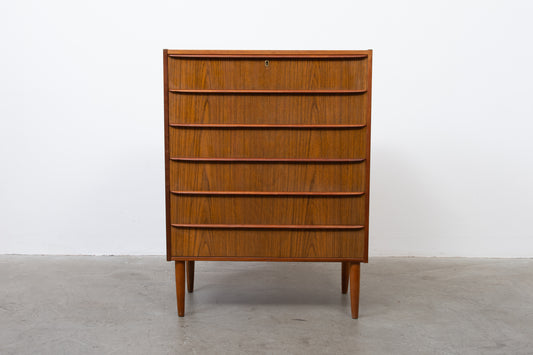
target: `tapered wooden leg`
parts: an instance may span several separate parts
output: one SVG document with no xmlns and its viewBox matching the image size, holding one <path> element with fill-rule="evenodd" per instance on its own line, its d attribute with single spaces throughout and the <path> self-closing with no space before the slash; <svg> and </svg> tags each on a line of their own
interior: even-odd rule
<svg viewBox="0 0 533 355">
<path fill-rule="evenodd" d="M 350 265 L 350 288 L 351 308 L 352 318 L 357 320 L 359 312 L 359 300 L 360 278 L 360 263 L 352 262 Z"/>
<path fill-rule="evenodd" d="M 187 288 L 189 293 L 192 293 L 194 289 L 194 275 L 195 261 L 188 261 L 186 262 L 187 280 Z"/>
<path fill-rule="evenodd" d="M 185 300 L 185 261 L 175 261 L 175 270 L 176 286 L 177 304 L 178 316 L 183 317 L 184 316 Z"/>
<path fill-rule="evenodd" d="M 350 262 L 342 262 L 341 279 L 342 289 L 342 293 L 345 294 L 347 293 L 349 281 L 350 267 Z"/>
</svg>

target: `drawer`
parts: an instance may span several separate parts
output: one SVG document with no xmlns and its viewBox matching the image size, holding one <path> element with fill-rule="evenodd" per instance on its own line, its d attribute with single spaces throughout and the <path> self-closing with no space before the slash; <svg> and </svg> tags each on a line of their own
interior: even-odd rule
<svg viewBox="0 0 533 355">
<path fill-rule="evenodd" d="M 187 161 L 170 161 L 170 190 L 177 191 L 251 191 L 336 192 L 365 191 L 366 162 L 352 163 L 271 163 L 211 162 Z"/>
<path fill-rule="evenodd" d="M 188 58 L 170 57 L 168 64 L 168 80 L 170 90 L 362 90 L 366 88 L 368 58 L 311 59 L 307 58 L 266 58 L 243 58 L 239 59 L 217 58 Z"/>
<path fill-rule="evenodd" d="M 354 129 L 242 129 L 212 128 L 208 129 L 188 128 L 178 128 L 172 127 L 170 131 L 169 140 L 170 157 L 205 158 L 277 158 L 300 159 L 364 159 L 366 146 L 366 128 Z"/>
<path fill-rule="evenodd" d="M 365 230 L 352 231 L 312 230 L 278 230 L 274 232 L 270 230 L 234 229 L 173 228 L 171 232 L 171 257 L 249 257 L 295 258 L 346 258 L 363 259 L 365 247 Z"/>
<path fill-rule="evenodd" d="M 365 201 L 364 195 L 324 196 L 299 196 L 245 195 L 217 195 L 171 194 L 171 224 L 224 224 L 313 225 L 362 225 L 366 224 Z"/>
<path fill-rule="evenodd" d="M 367 101 L 370 96 L 366 94 L 334 95 L 285 95 L 241 94 L 237 95 L 229 94 L 204 94 L 170 93 L 169 98 L 169 123 L 174 124 L 259 124 L 316 125 L 350 125 L 365 124 L 367 120 Z"/>
</svg>

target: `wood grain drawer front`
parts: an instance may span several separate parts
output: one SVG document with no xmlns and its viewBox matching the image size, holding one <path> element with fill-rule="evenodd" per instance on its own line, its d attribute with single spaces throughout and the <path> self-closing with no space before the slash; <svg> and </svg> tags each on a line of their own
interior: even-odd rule
<svg viewBox="0 0 533 355">
<path fill-rule="evenodd" d="M 206 58 L 169 58 L 169 90 L 311 90 L 361 90 L 366 88 L 367 68 L 367 58 L 326 59 L 290 58 L 265 58 L 230 59 Z"/>
<path fill-rule="evenodd" d="M 368 112 L 366 102 L 370 97 L 365 94 L 343 95 L 245 95 L 219 94 L 195 94 L 171 93 L 169 97 L 169 104 L 170 124 L 261 124 L 312 125 L 365 124 L 367 120 L 366 116 Z"/>
<path fill-rule="evenodd" d="M 171 194 L 171 224 L 230 224 L 307 225 L 365 225 L 365 196 L 293 196 L 213 195 L 179 195 Z"/>
<path fill-rule="evenodd" d="M 222 158 L 280 158 L 303 159 L 365 159 L 366 139 L 365 129 L 326 129 L 322 130 L 310 129 L 206 129 L 184 128 L 170 128 L 170 157 Z"/>
<path fill-rule="evenodd" d="M 171 237 L 171 257 L 255 257 L 296 258 L 364 258 L 365 238 L 364 230 L 350 231 L 310 230 L 276 230 L 232 229 L 228 230 L 191 228 L 172 228 Z"/>
<path fill-rule="evenodd" d="M 352 163 L 258 163 L 222 162 L 170 161 L 170 191 L 288 191 L 299 192 L 303 191 L 318 192 L 337 192 L 366 191 L 365 181 L 366 162 Z"/>
</svg>

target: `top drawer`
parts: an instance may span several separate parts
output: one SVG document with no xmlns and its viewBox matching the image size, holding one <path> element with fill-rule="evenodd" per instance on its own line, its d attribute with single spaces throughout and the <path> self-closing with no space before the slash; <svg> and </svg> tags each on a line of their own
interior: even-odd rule
<svg viewBox="0 0 533 355">
<path fill-rule="evenodd" d="M 317 58 L 258 57 L 248 58 L 216 58 L 174 57 L 170 56 L 168 63 L 169 90 L 366 90 L 367 66 L 368 61 L 367 57 Z"/>
</svg>

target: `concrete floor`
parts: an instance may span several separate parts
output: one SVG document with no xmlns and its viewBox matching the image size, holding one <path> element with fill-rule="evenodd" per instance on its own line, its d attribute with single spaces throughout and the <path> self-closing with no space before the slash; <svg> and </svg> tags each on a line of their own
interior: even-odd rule
<svg viewBox="0 0 533 355">
<path fill-rule="evenodd" d="M 44 256 L 0 256 L 0 354 L 253 354 L 533 354 L 533 259 L 515 259 L 374 258 L 362 266 L 360 318 L 352 321 L 349 311 L 349 297 L 340 293 L 340 263 L 279 263 L 197 262 L 195 293 L 186 295 L 186 318 L 178 318 L 176 313 L 173 265 L 160 257 L 66 257 Z"/>
</svg>

